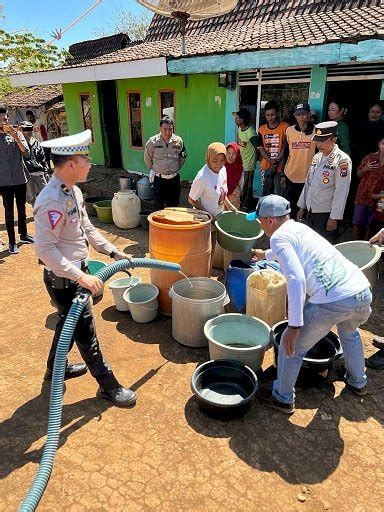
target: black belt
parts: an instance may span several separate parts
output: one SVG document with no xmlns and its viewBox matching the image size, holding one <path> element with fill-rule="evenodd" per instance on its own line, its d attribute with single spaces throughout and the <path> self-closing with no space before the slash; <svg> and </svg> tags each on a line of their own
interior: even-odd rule
<svg viewBox="0 0 384 512">
<path fill-rule="evenodd" d="M 76 281 L 69 279 L 64 277 L 58 276 L 51 270 L 50 270 L 45 267 L 44 270 L 44 282 L 56 289 L 67 289 L 71 285 L 76 285 Z M 86 273 L 89 273 L 88 267 L 84 260 L 81 263 L 81 270 Z M 40 259 L 38 264 L 44 264 Z"/>
</svg>

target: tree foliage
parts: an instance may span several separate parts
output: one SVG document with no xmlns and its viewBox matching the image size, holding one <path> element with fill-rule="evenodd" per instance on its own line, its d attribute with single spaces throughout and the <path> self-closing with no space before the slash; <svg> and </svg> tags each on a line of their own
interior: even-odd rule
<svg viewBox="0 0 384 512">
<path fill-rule="evenodd" d="M 27 72 L 42 69 L 52 68 L 62 63 L 66 55 L 65 51 L 59 49 L 53 45 L 47 45 L 44 39 L 39 38 L 29 32 L 20 32 L 10 33 L 0 29 L 0 98 L 16 89 L 10 85 L 9 76 L 12 73 Z"/>
<path fill-rule="evenodd" d="M 52 45 L 47 45 L 44 39 L 38 38 L 29 32 L 15 33 L 10 33 L 0 29 L 0 64 L 3 71 L 7 70 L 14 73 L 30 71 L 54 67 L 62 62 L 65 52 Z"/>
<path fill-rule="evenodd" d="M 126 11 L 121 7 L 117 7 L 108 15 L 109 21 L 101 30 L 96 31 L 96 35 L 99 37 L 103 37 L 119 33 L 125 33 L 129 36 L 131 40 L 140 40 L 144 39 L 151 20 L 151 15 L 148 13 L 138 16 Z"/>
</svg>

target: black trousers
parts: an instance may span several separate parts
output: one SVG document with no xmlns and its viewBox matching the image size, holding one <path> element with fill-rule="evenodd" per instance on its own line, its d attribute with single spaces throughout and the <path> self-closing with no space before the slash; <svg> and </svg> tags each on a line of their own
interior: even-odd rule
<svg viewBox="0 0 384 512">
<path fill-rule="evenodd" d="M 283 190 L 283 196 L 290 202 L 291 208 L 291 217 L 296 218 L 299 208 L 297 205 L 299 199 L 302 191 L 304 187 L 304 183 L 295 183 L 291 181 L 285 176 L 286 184 Z"/>
<path fill-rule="evenodd" d="M 88 301 L 79 319 L 75 329 L 73 338 L 71 341 L 68 352 L 72 349 L 75 340 L 77 346 L 84 361 L 87 365 L 92 375 L 104 389 L 110 389 L 119 386 L 118 382 L 107 362 L 105 361 L 101 352 L 96 334 L 95 323 L 91 303 Z M 78 284 L 69 280 L 58 277 L 44 269 L 44 282 L 50 296 L 58 310 L 60 318 L 56 325 L 55 331 L 47 362 L 47 367 L 53 369 L 55 354 L 62 329 L 67 315 L 72 305 L 72 301 L 80 289 Z"/>
<path fill-rule="evenodd" d="M 337 243 L 339 232 L 338 234 L 338 229 L 331 231 L 327 231 L 326 227 L 328 220 L 330 216 L 330 213 L 312 213 L 307 211 L 306 224 L 328 241 L 332 244 Z"/>
<path fill-rule="evenodd" d="M 181 189 L 180 184 L 180 176 L 178 173 L 176 176 L 170 179 L 167 179 L 156 176 L 154 178 L 153 189 L 154 187 L 155 205 L 156 210 L 161 210 L 167 207 L 176 207 L 179 205 L 180 193 Z"/>
<path fill-rule="evenodd" d="M 26 211 L 26 193 L 27 187 L 25 183 L 21 185 L 5 186 L 0 187 L 0 195 L 1 193 L 5 214 L 5 222 L 9 243 L 15 243 L 16 239 L 15 237 L 14 216 L 14 201 L 16 201 L 18 220 L 18 231 L 20 236 L 23 237 L 27 236 Z"/>
<path fill-rule="evenodd" d="M 256 203 L 253 193 L 254 170 L 250 171 L 244 171 L 244 180 L 243 187 L 241 195 L 241 206 L 245 208 L 249 211 L 253 211 L 255 209 Z"/>
</svg>

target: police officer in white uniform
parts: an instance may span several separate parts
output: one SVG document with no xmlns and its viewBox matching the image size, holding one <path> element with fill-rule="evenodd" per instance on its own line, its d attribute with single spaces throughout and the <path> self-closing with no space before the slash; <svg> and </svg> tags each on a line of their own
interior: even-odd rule
<svg viewBox="0 0 384 512">
<path fill-rule="evenodd" d="M 88 153 L 91 140 L 91 131 L 87 130 L 78 134 L 44 142 L 42 146 L 51 148 L 52 160 L 55 168 L 53 177 L 37 198 L 34 209 L 36 254 L 44 268 L 44 280 L 48 293 L 57 307 L 60 318 L 57 324 L 47 363 L 47 370 L 44 376 L 45 380 L 51 380 L 55 354 L 61 331 L 67 314 L 74 298 L 81 288 L 85 288 L 94 293 L 101 291 L 103 284 L 100 279 L 88 273 L 89 243 L 99 252 L 108 255 L 115 260 L 130 258 L 124 252 L 120 251 L 102 235 L 91 223 L 85 210 L 82 193 L 75 183 L 85 182 L 90 168 Z M 88 301 L 74 331 L 74 339 L 71 344 L 69 351 L 75 341 L 86 364 L 66 364 L 65 379 L 77 377 L 87 372 L 87 366 L 99 385 L 97 396 L 108 399 L 118 406 L 127 407 L 136 403 L 136 396 L 134 392 L 120 385 L 107 363 L 103 358 L 97 337 L 91 303 Z"/>
<path fill-rule="evenodd" d="M 307 224 L 330 242 L 336 243 L 338 235 L 338 221 L 342 221 L 351 181 L 352 163 L 350 158 L 347 154 L 340 150 L 336 143 L 337 135 L 337 122 L 329 121 L 315 125 L 315 133 L 311 140 L 316 141 L 316 145 L 319 152 L 315 155 L 309 168 L 304 187 L 298 202 L 299 209 L 297 220 L 302 221 L 307 210 Z"/>
</svg>

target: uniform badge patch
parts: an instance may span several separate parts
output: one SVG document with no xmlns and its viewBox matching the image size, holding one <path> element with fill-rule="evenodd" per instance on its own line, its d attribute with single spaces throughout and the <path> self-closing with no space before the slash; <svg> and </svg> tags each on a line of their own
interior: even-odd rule
<svg viewBox="0 0 384 512">
<path fill-rule="evenodd" d="M 54 210 L 50 210 L 49 212 L 48 210 L 48 218 L 51 225 L 52 229 L 54 229 L 62 217 L 62 213 L 58 211 Z"/>
<path fill-rule="evenodd" d="M 73 202 L 71 200 L 67 200 L 66 203 L 68 207 L 72 207 L 73 206 Z"/>
<path fill-rule="evenodd" d="M 324 177 L 322 181 L 324 185 L 325 184 L 329 184 L 330 180 L 328 179 L 330 178 Z"/>
<path fill-rule="evenodd" d="M 348 174 L 348 170 L 340 170 L 340 177 L 346 177 Z"/>
<path fill-rule="evenodd" d="M 323 176 L 327 177 L 331 174 L 330 173 L 329 171 L 323 171 Z"/>
<path fill-rule="evenodd" d="M 348 171 L 349 167 L 348 161 L 344 160 L 341 160 L 339 163 L 339 167 L 341 171 Z"/>
</svg>

